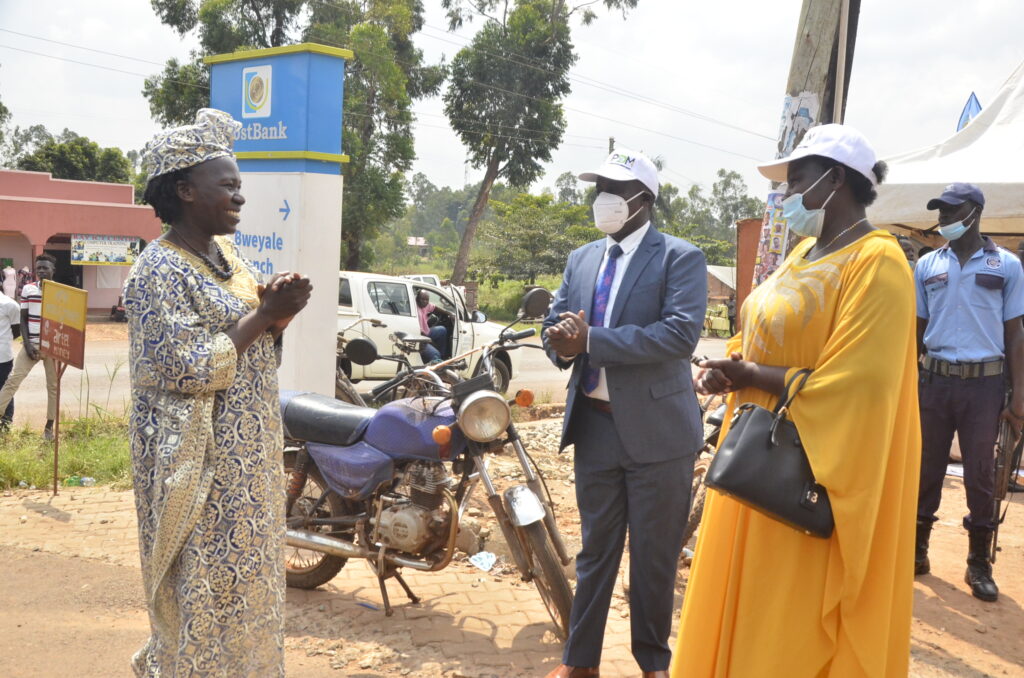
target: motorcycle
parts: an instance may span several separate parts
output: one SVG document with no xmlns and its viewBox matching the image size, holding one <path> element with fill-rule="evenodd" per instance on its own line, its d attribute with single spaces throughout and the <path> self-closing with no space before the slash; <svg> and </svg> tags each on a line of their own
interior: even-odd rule
<svg viewBox="0 0 1024 678">
<path fill-rule="evenodd" d="M 561 636 L 566 637 L 573 594 L 564 569 L 571 561 L 556 524 L 551 498 L 540 471 L 527 452 L 511 418 L 511 404 L 530 405 L 533 394 L 521 390 L 511 402 L 495 391 L 490 370 L 493 352 L 538 346 L 517 343 L 537 333 L 535 329 L 512 332 L 508 327 L 483 351 L 480 375 L 450 385 L 428 368 L 404 372 L 374 389 L 376 396 L 418 380 L 417 396 L 392 401 L 377 410 L 359 407 L 313 393 L 283 393 L 281 399 L 286 438 L 285 469 L 288 477 L 287 494 L 286 579 L 289 586 L 308 589 L 327 583 L 351 559 L 365 559 L 377 575 L 386 616 L 393 613 L 385 582 L 393 577 L 414 604 L 419 601 L 401 575 L 402 567 L 425 572 L 444 570 L 452 560 L 460 523 L 476 486 L 481 483 L 521 579 L 534 582 Z M 512 446 L 526 481 L 499 493 L 488 473 L 487 457 L 507 444 Z M 546 311 L 552 295 L 537 288 L 525 295 L 520 319 L 541 317 Z M 363 338 L 350 340 L 345 350 L 350 360 L 364 365 L 379 357 L 373 342 Z"/>
<path fill-rule="evenodd" d="M 368 405 L 356 389 L 354 383 L 350 380 L 348 365 L 349 361 L 346 351 L 348 340 L 344 334 L 363 323 L 368 323 L 374 327 L 387 328 L 386 324 L 375 318 L 359 318 L 337 333 L 336 356 L 335 398 L 360 406 Z"/>
<path fill-rule="evenodd" d="M 690 508 L 684 533 L 683 542 L 687 544 L 701 523 L 707 490 L 704 480 L 716 450 L 721 429 L 726 413 L 726 406 L 724 401 L 708 414 L 714 397 L 709 397 L 701 405 L 701 410 L 704 415 L 705 429 L 704 445 L 696 456 L 692 483 Z"/>
</svg>

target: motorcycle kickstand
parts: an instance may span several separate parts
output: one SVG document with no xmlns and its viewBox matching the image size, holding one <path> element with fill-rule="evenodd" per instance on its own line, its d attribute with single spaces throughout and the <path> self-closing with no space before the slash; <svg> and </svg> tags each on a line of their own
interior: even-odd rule
<svg viewBox="0 0 1024 678">
<path fill-rule="evenodd" d="M 385 547 L 382 545 L 377 557 L 377 566 L 374 568 L 376 572 L 386 617 L 393 616 L 393 610 L 385 583 L 388 578 L 395 578 L 399 583 L 409 598 L 412 604 L 419 604 L 420 598 L 415 595 L 396 567 L 392 564 L 387 563 L 384 559 L 384 553 Z"/>
</svg>

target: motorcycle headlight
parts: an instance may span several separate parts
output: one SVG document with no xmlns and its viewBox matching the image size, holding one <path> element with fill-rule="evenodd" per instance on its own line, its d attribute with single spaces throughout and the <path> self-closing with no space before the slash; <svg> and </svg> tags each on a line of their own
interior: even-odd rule
<svg viewBox="0 0 1024 678">
<path fill-rule="evenodd" d="M 469 395 L 458 410 L 457 421 L 460 428 L 467 437 L 476 442 L 489 442 L 501 436 L 511 423 L 511 410 L 504 398 L 494 391 L 482 390 Z"/>
</svg>

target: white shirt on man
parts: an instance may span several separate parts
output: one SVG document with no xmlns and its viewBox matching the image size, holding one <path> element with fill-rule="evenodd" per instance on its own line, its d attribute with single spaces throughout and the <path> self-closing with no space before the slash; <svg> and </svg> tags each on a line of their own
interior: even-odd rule
<svg viewBox="0 0 1024 678">
<path fill-rule="evenodd" d="M 0 362 L 11 362 L 14 358 L 14 353 L 12 345 L 13 339 L 12 325 L 20 325 L 20 307 L 18 303 L 12 299 L 4 295 L 0 295 Z"/>
<path fill-rule="evenodd" d="M 606 237 L 606 248 L 603 260 L 597 276 L 597 281 L 601 280 L 609 260 L 608 251 L 613 245 L 618 244 L 622 251 L 616 262 L 615 272 L 611 285 L 607 308 L 602 326 L 606 326 L 612 315 L 619 287 L 630 262 L 637 249 L 650 227 L 650 221 L 624 238 L 620 242 L 615 240 L 611 236 Z M 592 398 L 608 401 L 610 400 L 605 369 L 600 367 L 599 374 L 599 380 L 595 389 L 587 395 Z M 593 318 L 587 318 L 587 322 L 593 326 Z M 588 336 L 588 352 L 589 350 L 589 334 Z"/>
</svg>

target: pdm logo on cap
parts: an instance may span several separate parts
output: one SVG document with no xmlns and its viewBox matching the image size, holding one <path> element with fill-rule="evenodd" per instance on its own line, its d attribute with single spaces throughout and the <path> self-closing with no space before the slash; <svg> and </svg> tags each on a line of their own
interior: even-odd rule
<svg viewBox="0 0 1024 678">
<path fill-rule="evenodd" d="M 245 68 L 242 72 L 243 99 L 242 118 L 262 118 L 271 116 L 272 65 Z"/>
</svg>

